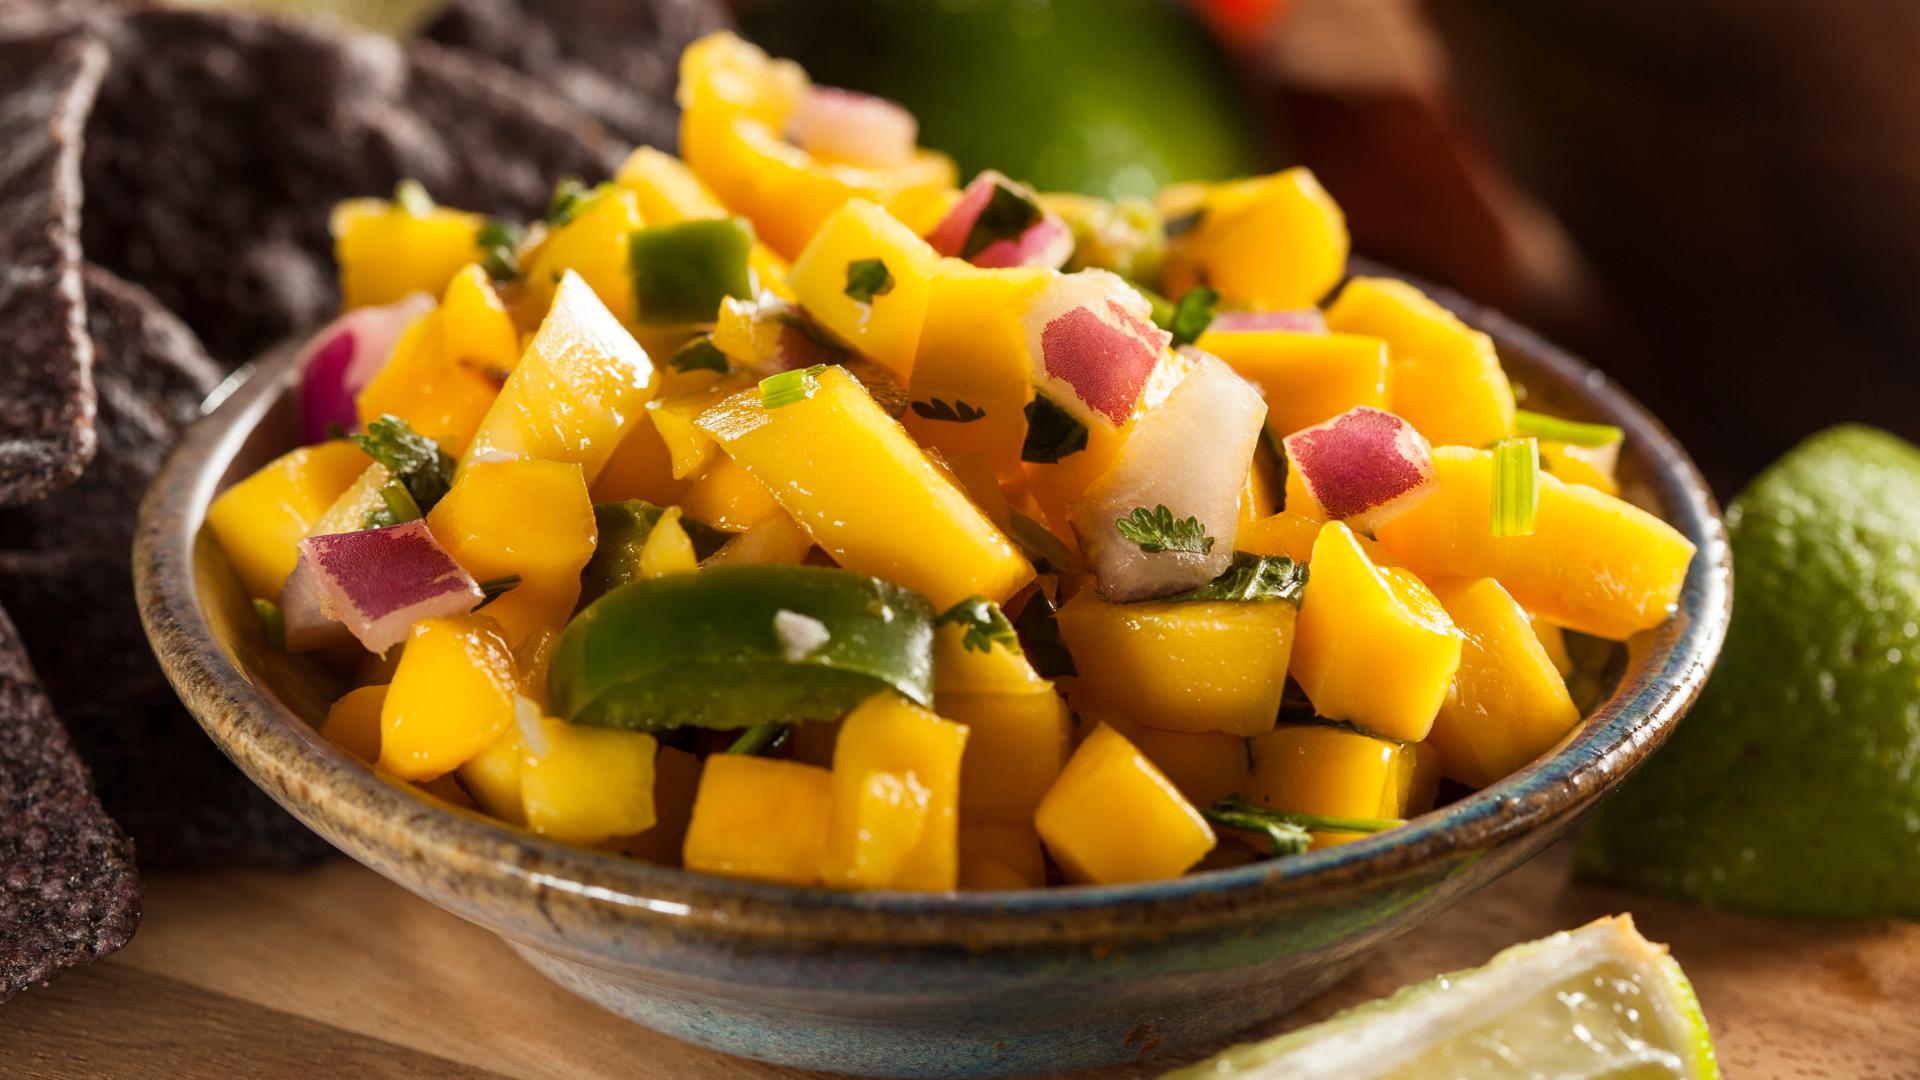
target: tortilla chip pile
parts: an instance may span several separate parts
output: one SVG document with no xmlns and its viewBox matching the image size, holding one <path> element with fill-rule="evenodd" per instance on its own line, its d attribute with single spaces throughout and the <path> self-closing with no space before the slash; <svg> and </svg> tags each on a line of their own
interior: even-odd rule
<svg viewBox="0 0 1920 1080">
<path fill-rule="evenodd" d="M 131 594 L 130 548 L 137 503 L 170 447 L 220 380 L 255 354 L 337 310 L 327 211 L 343 198 L 387 193 L 400 178 L 418 179 L 450 203 L 514 217 L 535 216 L 558 174 L 595 180 L 611 173 L 633 141 L 671 141 L 673 60 L 688 41 L 723 22 L 720 4 L 695 0 L 548 5 L 512 0 L 458 0 L 418 43 L 240 16 L 37 0 L 0 9 L 0 443 L 0 1000 L 124 944 L 140 919 L 134 845 L 144 868 L 307 864 L 328 849 L 234 770 L 186 714 L 149 653 Z"/>
</svg>

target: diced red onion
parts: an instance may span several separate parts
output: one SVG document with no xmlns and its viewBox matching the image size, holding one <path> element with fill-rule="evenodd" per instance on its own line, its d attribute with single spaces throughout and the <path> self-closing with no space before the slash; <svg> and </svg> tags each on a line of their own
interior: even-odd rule
<svg viewBox="0 0 1920 1080">
<path fill-rule="evenodd" d="M 1413 506 L 1436 490 L 1430 443 L 1400 416 L 1362 405 L 1321 424 L 1291 434 L 1283 441 L 1290 469 L 1296 471 L 1307 492 L 1329 519 L 1344 521 L 1367 532 Z"/>
<path fill-rule="evenodd" d="M 314 568 L 314 563 L 303 552 L 296 563 L 296 567 L 283 586 L 279 600 L 284 622 L 285 649 L 289 652 L 308 652 L 334 647 L 353 639 L 344 625 L 327 614 L 321 580 Z"/>
<path fill-rule="evenodd" d="M 786 136 L 796 145 L 825 160 L 878 169 L 899 168 L 912 162 L 918 135 L 917 119 L 906 109 L 893 101 L 849 90 L 813 86 L 787 121 Z"/>
<path fill-rule="evenodd" d="M 1025 317 L 1031 355 L 1039 357 L 1042 369 L 1034 372 L 1036 389 L 1086 423 L 1123 424 L 1133 412 L 1153 372 L 1165 354 L 1171 336 L 1152 324 L 1150 303 L 1122 279 L 1104 270 L 1085 270 L 1058 278 L 1032 302 Z"/>
<path fill-rule="evenodd" d="M 1070 228 L 1054 213 L 1043 210 L 1042 217 L 1017 238 L 993 242 L 974 254 L 968 261 L 983 268 L 1000 268 L 1030 266 L 1056 269 L 1064 265 L 1072 255 L 1074 243 Z M 996 187 L 1006 187 L 1037 203 L 1034 193 L 992 169 L 979 174 L 964 190 L 960 199 L 927 237 L 930 246 L 943 255 L 959 258 L 978 218 L 988 204 Z"/>
<path fill-rule="evenodd" d="M 341 315 L 306 343 L 296 364 L 301 373 L 300 396 L 304 440 L 310 444 L 327 438 L 330 426 L 348 432 L 358 426 L 355 398 L 385 364 L 403 331 L 416 319 L 434 308 L 436 302 L 426 293 L 415 293 L 388 305 L 358 308 Z"/>
<path fill-rule="evenodd" d="M 1322 311 L 1316 307 L 1281 311 L 1218 311 L 1208 328 L 1208 332 L 1287 331 L 1305 333 L 1326 333 L 1328 328 Z"/>
<path fill-rule="evenodd" d="M 467 613 L 484 598 L 476 582 L 435 539 L 423 519 L 398 525 L 361 531 L 310 537 L 301 542 L 297 578 L 303 565 L 316 580 L 321 612 L 341 623 L 368 651 L 383 653 L 406 638 L 409 628 L 421 619 Z"/>
</svg>

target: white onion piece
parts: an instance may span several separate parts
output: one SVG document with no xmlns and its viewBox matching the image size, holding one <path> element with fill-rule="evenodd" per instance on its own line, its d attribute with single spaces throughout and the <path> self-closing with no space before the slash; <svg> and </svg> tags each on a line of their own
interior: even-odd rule
<svg viewBox="0 0 1920 1080">
<path fill-rule="evenodd" d="M 789 140 L 816 157 L 833 162 L 878 169 L 898 168 L 911 163 L 918 137 L 917 119 L 906 109 L 893 101 L 849 90 L 817 86 L 810 89 L 787 122 L 786 133 Z"/>
<path fill-rule="evenodd" d="M 478 584 L 436 541 L 423 519 L 383 528 L 310 537 L 300 542 L 301 557 L 318 579 L 322 610 L 341 624 L 370 651 L 382 654 L 405 639 L 411 626 L 420 619 L 465 614 L 484 598 Z"/>
<path fill-rule="evenodd" d="M 995 240 L 966 259 L 971 263 L 984 268 L 1029 266 L 1057 269 L 1065 264 L 1071 256 L 1074 245 L 1071 229 L 1054 213 L 1043 208 L 1041 218 L 1016 238 Z M 929 245 L 942 255 L 960 258 L 976 222 L 989 203 L 996 187 L 1005 187 L 1038 206 L 1038 198 L 1031 190 L 992 170 L 984 170 L 964 190 L 961 197 L 927 237 Z"/>
<path fill-rule="evenodd" d="M 1104 596 L 1117 602 L 1151 599 L 1204 586 L 1225 569 L 1231 559 L 1242 491 L 1266 414 L 1266 404 L 1259 390 L 1214 356 L 1193 349 L 1193 369 L 1162 403 L 1141 416 L 1110 470 L 1093 483 L 1071 510 L 1071 521 Z M 1205 554 L 1172 551 L 1148 552 L 1119 532 L 1115 523 L 1139 508 L 1150 510 L 1165 505 L 1176 520 L 1195 518 L 1213 542 Z"/>
<path fill-rule="evenodd" d="M 359 426 L 354 399 L 385 364 L 402 333 L 414 320 L 435 308 L 435 299 L 424 293 L 415 293 L 388 305 L 358 308 L 343 314 L 309 340 L 303 347 L 295 366 L 301 371 L 300 398 L 304 441 L 311 443 L 327 439 L 330 426 L 346 432 Z"/>
<path fill-rule="evenodd" d="M 1362 405 L 1321 424 L 1291 434 L 1283 442 L 1289 465 L 1319 510 L 1329 519 L 1344 521 L 1353 527 L 1368 532 L 1430 496 L 1437 487 L 1429 442 L 1406 421 L 1391 413 Z"/>
<path fill-rule="evenodd" d="M 1118 276 L 1103 270 L 1085 270 L 1057 278 L 1031 302 L 1024 316 L 1030 355 L 1040 360 L 1040 370 L 1033 371 L 1035 390 L 1085 423 L 1117 427 L 1130 417 L 1166 351 L 1170 336 L 1152 323 L 1150 302 Z"/>
<path fill-rule="evenodd" d="M 1326 333 L 1328 329 L 1323 312 L 1316 307 L 1280 311 L 1218 311 L 1208 328 L 1209 333 L 1224 332 L 1286 331 L 1304 333 Z"/>
</svg>

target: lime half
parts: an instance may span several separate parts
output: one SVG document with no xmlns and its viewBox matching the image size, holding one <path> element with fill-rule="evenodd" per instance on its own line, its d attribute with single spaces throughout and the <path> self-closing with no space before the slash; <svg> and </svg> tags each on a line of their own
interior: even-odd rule
<svg viewBox="0 0 1920 1080">
<path fill-rule="evenodd" d="M 1616 916 L 1503 951 L 1482 967 L 1407 987 L 1388 998 L 1342 1012 L 1327 1021 L 1261 1043 L 1245 1045 L 1169 1075 L 1164 1080 L 1234 1077 L 1240 1080 L 1451 1080 L 1456 1077 L 1642 1080 L 1719 1077 L 1708 1028 L 1689 982 L 1665 948 L 1641 937 L 1629 916 Z"/>
</svg>

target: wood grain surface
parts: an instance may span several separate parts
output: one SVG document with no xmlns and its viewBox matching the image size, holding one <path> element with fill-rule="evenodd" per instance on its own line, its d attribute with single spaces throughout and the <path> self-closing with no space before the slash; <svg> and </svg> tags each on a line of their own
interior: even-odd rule
<svg viewBox="0 0 1920 1080">
<path fill-rule="evenodd" d="M 642 1080 L 795 1079 L 809 1074 L 746 1063 L 660 1036 L 590 1006 L 543 980 L 493 937 L 411 896 L 353 863 L 341 859 L 300 875 L 251 872 L 161 877 L 150 884 L 144 925 L 135 941 L 117 956 L 0 1006 L 0 1075 L 66 1078 L 171 1076 L 638 1077 Z M 1277 1032 L 1449 969 L 1477 965 L 1503 946 L 1629 909 L 1649 936 L 1671 944 L 1702 997 L 1730 1077 L 1920 1079 L 1920 923 L 1897 921 L 1850 923 L 1802 922 L 1735 916 L 1568 883 L 1565 851 L 1556 849 L 1393 946 L 1323 999 L 1250 1035 Z M 1197 1056 L 1185 1054 L 1079 1076 L 1077 1080 L 1135 1080 Z"/>
</svg>

